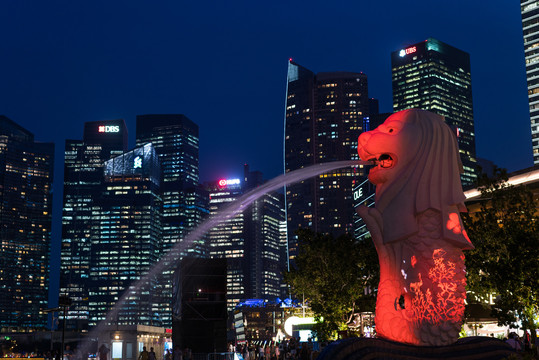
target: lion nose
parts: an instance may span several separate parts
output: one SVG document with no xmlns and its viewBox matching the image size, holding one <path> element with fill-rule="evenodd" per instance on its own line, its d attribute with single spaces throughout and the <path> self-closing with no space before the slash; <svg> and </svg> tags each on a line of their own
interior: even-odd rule
<svg viewBox="0 0 539 360">
<path fill-rule="evenodd" d="M 372 135 L 371 136 L 370 132 L 365 132 L 361 134 L 360 135 L 358 139 L 358 143 L 359 147 L 363 147 L 368 141 Z"/>
</svg>

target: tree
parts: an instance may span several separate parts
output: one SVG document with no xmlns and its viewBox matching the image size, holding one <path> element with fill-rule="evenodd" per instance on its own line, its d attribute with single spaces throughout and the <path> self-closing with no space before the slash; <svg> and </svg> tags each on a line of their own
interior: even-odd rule
<svg viewBox="0 0 539 360">
<path fill-rule="evenodd" d="M 479 188 L 482 193 L 478 211 L 463 215 L 463 221 L 475 249 L 467 253 L 466 264 L 468 275 L 468 289 L 476 300 L 487 298 L 492 292 L 498 296 L 492 309 L 492 315 L 498 319 L 499 324 L 517 328 L 519 320 L 523 329 L 530 329 L 533 337 L 538 326 L 539 302 L 539 234 L 539 220 L 536 214 L 537 209 L 533 197 L 533 193 L 525 186 L 511 186 L 506 183 L 507 177 L 506 170 L 496 168 L 494 178 L 490 179 L 484 175 L 479 181 Z"/>
<path fill-rule="evenodd" d="M 356 241 L 349 235 L 343 235 L 335 239 L 331 235 L 316 234 L 309 230 L 298 230 L 299 241 L 298 254 L 295 260 L 296 267 L 284 274 L 285 280 L 291 287 L 294 294 L 299 298 L 305 298 L 314 313 L 317 323 L 314 327 L 319 340 L 334 339 L 337 331 L 347 329 L 346 324 L 350 322 L 354 313 L 359 311 L 374 311 L 375 303 L 375 296 L 373 292 L 365 289 L 375 289 L 378 283 L 379 273 L 378 259 L 375 248 L 371 241 Z"/>
</svg>

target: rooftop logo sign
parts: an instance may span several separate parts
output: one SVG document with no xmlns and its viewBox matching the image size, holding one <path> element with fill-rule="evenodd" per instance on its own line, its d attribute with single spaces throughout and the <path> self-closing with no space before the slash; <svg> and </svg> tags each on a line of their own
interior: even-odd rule
<svg viewBox="0 0 539 360">
<path fill-rule="evenodd" d="M 98 128 L 98 132 L 101 133 L 116 133 L 120 132 L 120 127 L 118 126 L 111 126 L 99 125 Z"/>
<path fill-rule="evenodd" d="M 405 56 L 416 52 L 417 51 L 417 47 L 415 46 L 400 50 L 399 55 L 400 57 L 404 57 Z"/>
<path fill-rule="evenodd" d="M 218 185 L 221 187 L 223 187 L 231 185 L 238 185 L 240 184 L 240 180 L 238 179 L 222 179 L 218 181 Z"/>
</svg>

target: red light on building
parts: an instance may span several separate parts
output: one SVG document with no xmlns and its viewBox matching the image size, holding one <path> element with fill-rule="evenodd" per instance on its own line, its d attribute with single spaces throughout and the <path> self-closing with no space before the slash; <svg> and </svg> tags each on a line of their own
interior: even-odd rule
<svg viewBox="0 0 539 360">
<path fill-rule="evenodd" d="M 227 185 L 227 181 L 224 179 L 222 179 L 218 181 L 218 185 L 221 187 L 225 187 Z"/>
<path fill-rule="evenodd" d="M 98 128 L 98 132 L 102 133 L 105 132 L 105 126 L 99 126 Z"/>
<path fill-rule="evenodd" d="M 417 50 L 416 46 L 415 46 L 405 49 L 406 54 L 411 54 L 416 52 Z"/>
<path fill-rule="evenodd" d="M 417 51 L 417 47 L 415 46 L 400 50 L 399 55 L 401 57 L 403 57 L 407 55 L 415 53 Z"/>
</svg>

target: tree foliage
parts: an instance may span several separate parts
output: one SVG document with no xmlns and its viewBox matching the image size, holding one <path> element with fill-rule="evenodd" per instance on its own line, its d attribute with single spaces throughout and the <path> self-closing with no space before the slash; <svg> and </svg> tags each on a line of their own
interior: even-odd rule
<svg viewBox="0 0 539 360">
<path fill-rule="evenodd" d="M 350 320 L 353 314 L 362 311 L 374 311 L 375 301 L 375 295 L 365 289 L 373 289 L 378 285 L 379 273 L 378 258 L 374 246 L 371 241 L 356 241 L 349 235 L 343 235 L 335 239 L 331 235 L 316 234 L 309 230 L 298 230 L 299 241 L 298 254 L 295 260 L 295 268 L 284 274 L 285 280 L 291 287 L 294 294 L 300 299 L 304 298 L 314 313 L 317 323 L 314 330 L 320 340 L 335 339 L 336 331 L 348 329 L 346 325 Z"/>
<path fill-rule="evenodd" d="M 466 261 L 468 282 L 468 289 L 477 300 L 487 298 L 492 292 L 497 295 L 492 314 L 497 318 L 500 324 L 516 327 L 520 319 L 523 328 L 535 330 L 538 326 L 539 302 L 539 221 L 536 213 L 537 209 L 533 198 L 533 194 L 526 186 L 510 186 L 506 184 L 507 176 L 505 170 L 496 169 L 494 178 L 490 179 L 484 175 L 479 182 L 481 192 L 480 211 L 465 214 L 463 218 L 467 231 L 475 249 L 467 253 Z"/>
</svg>

